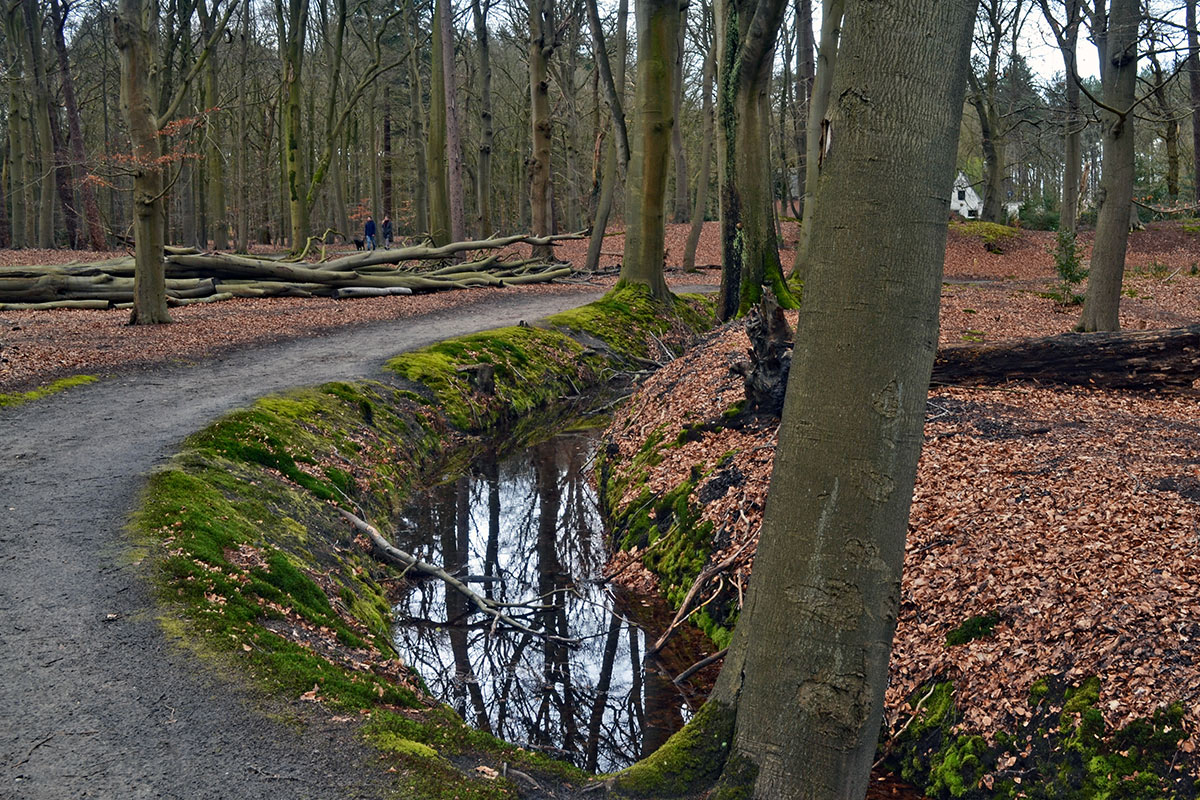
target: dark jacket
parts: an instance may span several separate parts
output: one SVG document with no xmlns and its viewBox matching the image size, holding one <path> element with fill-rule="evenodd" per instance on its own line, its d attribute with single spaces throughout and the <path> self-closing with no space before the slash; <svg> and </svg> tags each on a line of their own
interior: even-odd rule
<svg viewBox="0 0 1200 800">
<path fill-rule="evenodd" d="M 368 219 L 365 225 L 364 232 L 366 236 L 371 237 L 375 236 L 376 232 L 376 222 L 372 219 Z"/>
<path fill-rule="evenodd" d="M 392 235 L 393 231 L 392 221 L 388 219 L 382 223 L 381 233 L 384 239 L 390 239 Z"/>
</svg>

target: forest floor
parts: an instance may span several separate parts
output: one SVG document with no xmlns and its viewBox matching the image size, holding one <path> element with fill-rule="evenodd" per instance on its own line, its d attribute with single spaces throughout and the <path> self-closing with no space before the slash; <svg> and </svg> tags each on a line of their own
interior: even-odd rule
<svg viewBox="0 0 1200 800">
<path fill-rule="evenodd" d="M 1055 674 L 1075 683 L 1096 675 L 1101 681 L 1099 706 L 1111 731 L 1151 714 L 1161 705 L 1181 702 L 1188 731 L 1200 725 L 1200 522 L 1200 387 L 1184 392 L 1113 391 L 1012 382 L 1000 387 L 934 387 L 930 393 L 924 444 L 910 521 L 900 610 L 887 693 L 886 721 L 896 732 L 908 717 L 908 698 L 933 679 L 954 681 L 963 731 L 1013 730 L 1030 716 L 1028 700 L 1033 682 Z M 613 463 L 626 463 L 650 438 L 687 443 L 661 451 L 664 459 L 618 503 L 627 503 L 644 488 L 665 493 L 682 484 L 697 466 L 712 477 L 696 486 L 697 496 L 708 499 L 698 513 L 718 531 L 712 563 L 743 553 L 727 580 L 743 586 L 749 574 L 772 466 L 778 419 L 724 428 L 720 415 L 743 397 L 741 380 L 728 365 L 749 346 L 742 327 L 727 327 L 651 377 L 608 429 L 622 452 Z M 1079 307 L 1064 307 L 1043 295 L 1056 280 L 1050 255 L 1053 234 L 1025 232 L 1000 254 L 988 253 L 979 240 L 951 229 L 942 297 L 940 344 L 946 346 L 1067 333 L 1078 319 Z M 1175 224 L 1159 224 L 1132 236 L 1121 307 L 1123 329 L 1159 328 L 1200 323 L 1200 239 Z M 640 554 L 620 554 L 611 570 L 639 591 L 653 590 L 655 580 L 640 567 Z M 996 622 L 991 635 L 949 648 L 946 635 L 969 619 L 987 616 Z M 1195 751 L 1194 737 L 1183 742 L 1184 753 Z"/>
<path fill-rule="evenodd" d="M 1050 671 L 1104 678 L 1103 707 L 1111 724 L 1144 715 L 1161 701 L 1184 700 L 1191 726 L 1200 721 L 1200 610 L 1193 591 L 1200 579 L 1200 430 L 1196 397 L 1013 385 L 994 389 L 941 389 L 932 393 L 925 455 L 918 484 L 888 704 L 892 720 L 906 694 L 935 673 L 954 675 L 973 699 L 965 721 L 986 727 L 1022 713 L 1013 699 L 1027 697 L 1029 682 Z M 538 309 L 612 284 L 623 241 L 615 235 L 606 244 L 605 271 L 574 283 L 347 301 L 284 299 L 243 300 L 175 309 L 173 326 L 129 327 L 123 311 L 0 311 L 0 399 L 72 374 L 118 375 L 154 386 L 161 371 L 183 363 L 208 374 L 262 344 L 295 341 L 294 382 L 323 379 L 312 359 L 331 365 L 343 355 L 340 336 L 360 329 L 376 339 L 376 349 L 402 349 L 411 333 L 431 334 L 426 321 L 529 297 L 521 315 L 540 316 Z M 1079 313 L 1042 296 L 1054 280 L 1051 233 L 1024 232 L 1000 254 L 989 253 L 978 238 L 952 229 L 947 249 L 941 323 L 942 345 L 1046 335 L 1070 331 Z M 1167 327 L 1200 322 L 1200 236 L 1163 222 L 1131 237 L 1121 321 L 1124 328 Z M 677 380 L 687 370 L 694 394 L 643 392 L 638 423 L 629 425 L 628 443 L 660 423 L 677 428 L 706 409 L 694 398 L 718 395 L 717 413 L 735 401 L 739 387 L 728 389 L 726 353 L 744 348 L 731 331 L 707 359 L 670 364 L 655 380 Z M 207 398 L 184 420 L 171 420 L 199 398 L 185 388 L 157 406 L 153 388 L 146 397 L 159 432 L 148 453 L 135 457 L 136 441 L 111 450 L 124 472 L 148 469 L 177 438 L 195 429 L 217 400 Z M 18 413 L 5 424 L 25 466 L 14 463 L 13 485 L 41 482 L 53 502 L 62 475 L 76 473 L 71 457 L 52 468 L 50 445 L 21 444 L 19 427 L 25 417 L 65 413 L 73 403 L 46 401 L 44 411 Z M 770 462 L 769 451 L 758 450 L 756 463 L 745 465 L 747 496 L 731 492 L 705 512 L 726 515 L 737 503 L 747 510 L 734 537 L 755 535 Z M 993 636 L 951 650 L 943 646 L 945 632 L 970 616 L 993 611 L 1001 618 Z M 55 532 L 53 510 L 43 507 L 8 513 L 2 531 L 10 541 L 40 529 Z M 127 476 L 114 488 L 99 474 L 71 490 L 92 492 L 91 504 L 130 502 L 135 485 Z M 86 748 L 95 734 L 63 732 L 47 721 L 48 744 L 30 738 L 25 760 L 49 753 L 60 739 Z M 94 259 L 104 255 L 25 250 L 0 256 L 7 265 Z M 236 390 L 248 398 L 280 383 L 246 367 Z M 127 580 L 119 564 L 100 577 L 76 576 L 95 595 Z M 720 279 L 716 269 L 688 273 L 669 270 L 672 285 L 714 284 Z M 706 226 L 697 264 L 719 262 L 715 223 Z M 678 453 L 699 462 L 731 448 L 704 440 Z M 670 227 L 667 266 L 678 266 L 687 226 Z M 86 648 L 97 618 L 76 615 L 67 625 Z M 73 518 L 69 524 L 94 531 L 117 527 L 125 505 L 93 524 Z M 673 487 L 689 466 L 668 459 L 656 480 Z M 586 242 L 558 246 L 559 257 L 581 264 Z M 26 570 L 0 562 L 6 574 L 47 575 L 49 563 Z M 82 420 L 69 426 L 78 442 L 89 435 Z M 125 381 L 107 382 L 110 400 Z M 99 442 L 95 459 L 105 459 L 109 446 Z M 67 436 L 56 449 L 77 448 Z"/>
</svg>

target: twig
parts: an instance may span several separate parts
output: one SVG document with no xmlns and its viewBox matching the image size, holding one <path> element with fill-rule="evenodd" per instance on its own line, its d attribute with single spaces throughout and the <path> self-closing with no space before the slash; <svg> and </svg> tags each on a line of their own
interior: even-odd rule
<svg viewBox="0 0 1200 800">
<path fill-rule="evenodd" d="M 674 684 L 678 685 L 685 681 L 697 672 L 707 666 L 723 658 L 728 653 L 728 648 L 724 648 L 712 654 L 697 662 L 675 677 L 672 681 Z"/>
<path fill-rule="evenodd" d="M 569 643 L 577 643 L 577 640 L 558 636 L 534 629 L 520 622 L 501 610 L 502 607 L 512 607 L 517 604 L 508 603 L 500 604 L 474 592 L 462 582 L 439 567 L 424 562 L 412 555 L 398 549 L 386 539 L 371 525 L 356 515 L 344 509 L 338 508 L 339 513 L 353 525 L 355 529 L 369 537 L 372 541 L 377 551 L 387 560 L 440 579 L 444 584 L 460 593 L 473 603 L 480 611 L 509 626 L 521 631 L 544 638 Z M 536 609 L 538 607 L 525 604 L 524 607 Z"/>
<path fill-rule="evenodd" d="M 669 627 L 647 651 L 645 655 L 649 656 L 659 652 L 669 639 L 692 612 L 691 604 L 697 594 L 705 583 L 714 576 L 724 571 L 735 564 L 739 556 L 753 540 L 748 538 L 735 552 L 722 562 L 704 570 L 698 575 L 681 604 L 679 609 Z"/>
</svg>

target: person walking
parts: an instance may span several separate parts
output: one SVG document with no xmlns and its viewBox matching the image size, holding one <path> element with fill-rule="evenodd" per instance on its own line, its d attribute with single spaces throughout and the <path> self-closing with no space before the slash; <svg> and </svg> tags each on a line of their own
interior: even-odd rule
<svg viewBox="0 0 1200 800">
<path fill-rule="evenodd" d="M 372 217 L 368 215 L 364 228 L 364 246 L 366 250 L 375 250 L 376 224 Z"/>
<path fill-rule="evenodd" d="M 390 216 L 386 215 L 385 216 L 382 221 L 381 230 L 383 245 L 385 249 L 389 249 L 392 243 L 393 231 L 392 221 L 390 220 Z"/>
</svg>

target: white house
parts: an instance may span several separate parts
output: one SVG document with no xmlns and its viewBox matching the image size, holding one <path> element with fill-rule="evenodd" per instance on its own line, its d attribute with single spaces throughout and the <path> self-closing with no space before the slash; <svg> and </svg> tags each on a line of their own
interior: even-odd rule
<svg viewBox="0 0 1200 800">
<path fill-rule="evenodd" d="M 952 212 L 969 219 L 979 219 L 982 209 L 982 202 L 979 196 L 972 187 L 970 182 L 963 172 L 958 172 L 953 185 L 950 206 Z"/>
</svg>

